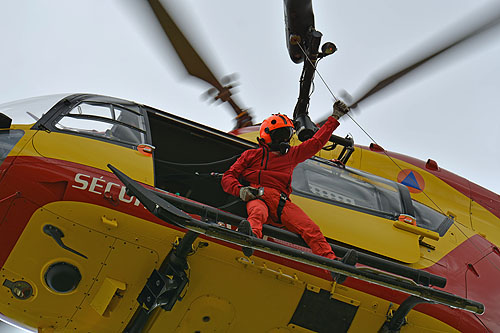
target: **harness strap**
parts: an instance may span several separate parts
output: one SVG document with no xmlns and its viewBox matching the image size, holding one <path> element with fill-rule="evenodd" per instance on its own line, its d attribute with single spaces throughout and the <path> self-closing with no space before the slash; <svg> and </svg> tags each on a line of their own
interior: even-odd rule
<svg viewBox="0 0 500 333">
<path fill-rule="evenodd" d="M 282 192 L 280 195 L 280 199 L 278 204 L 277 211 L 278 222 L 281 223 L 282 223 L 281 218 L 282 212 L 287 200 L 287 198 L 286 194 Z"/>
</svg>

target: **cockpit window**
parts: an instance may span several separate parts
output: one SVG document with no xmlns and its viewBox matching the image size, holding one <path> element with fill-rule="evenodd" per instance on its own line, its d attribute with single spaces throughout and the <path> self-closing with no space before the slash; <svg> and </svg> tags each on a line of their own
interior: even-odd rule
<svg viewBox="0 0 500 333">
<path fill-rule="evenodd" d="M 134 145 L 140 144 L 145 142 L 146 127 L 144 117 L 139 113 L 116 105 L 84 102 L 79 104 L 64 115 L 55 125 L 58 129 L 68 131 L 76 132 L 82 134 L 89 135 L 111 140 Z"/>
<path fill-rule="evenodd" d="M 292 186 L 294 194 L 312 198 L 336 205 L 392 219 L 396 218 L 401 214 L 408 214 L 404 210 L 403 198 L 407 197 L 409 202 L 405 205 L 413 205 L 417 226 L 437 232 L 440 236 L 444 235 L 453 222 L 451 218 L 414 200 L 400 191 L 408 190 L 395 182 L 351 168 L 341 168 L 319 159 L 311 159 L 298 165 L 294 172 Z"/>
</svg>

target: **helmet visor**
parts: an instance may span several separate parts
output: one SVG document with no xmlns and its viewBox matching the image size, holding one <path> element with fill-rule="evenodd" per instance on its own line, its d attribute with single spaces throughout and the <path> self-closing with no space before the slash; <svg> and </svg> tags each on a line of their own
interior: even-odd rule
<svg viewBox="0 0 500 333">
<path fill-rule="evenodd" d="M 293 134 L 293 128 L 291 127 L 282 127 L 271 131 L 270 136 L 273 143 L 289 142 Z"/>
</svg>

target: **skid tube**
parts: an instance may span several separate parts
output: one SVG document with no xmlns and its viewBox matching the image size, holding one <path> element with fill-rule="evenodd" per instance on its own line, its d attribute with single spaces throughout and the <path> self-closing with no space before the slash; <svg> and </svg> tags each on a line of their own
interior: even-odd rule
<svg viewBox="0 0 500 333">
<path fill-rule="evenodd" d="M 110 169 L 126 187 L 128 192 L 133 195 L 152 213 L 167 223 L 216 239 L 257 250 L 326 270 L 348 276 L 367 282 L 382 286 L 424 299 L 429 303 L 442 304 L 450 307 L 464 310 L 478 314 L 484 313 L 484 305 L 479 302 L 463 298 L 448 292 L 417 284 L 413 281 L 392 275 L 347 265 L 339 261 L 330 259 L 311 253 L 298 250 L 287 246 L 250 236 L 242 234 L 214 223 L 203 222 L 190 216 L 183 211 L 157 195 L 154 191 L 150 191 L 140 184 L 133 180 L 113 166 L 108 164 Z"/>
</svg>

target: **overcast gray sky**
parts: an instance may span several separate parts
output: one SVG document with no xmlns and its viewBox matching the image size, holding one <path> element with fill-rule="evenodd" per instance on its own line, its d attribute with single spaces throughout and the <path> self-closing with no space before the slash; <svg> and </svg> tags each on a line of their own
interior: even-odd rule
<svg viewBox="0 0 500 333">
<path fill-rule="evenodd" d="M 230 130 L 233 125 L 229 108 L 204 103 L 199 97 L 208 87 L 194 79 L 184 78 L 178 61 L 167 46 L 160 46 L 135 10 L 123 5 L 133 0 L 3 0 L 0 5 L 0 31 L 3 48 L 0 57 L 0 103 L 33 96 L 65 92 L 90 92 L 135 100 L 224 130 Z M 499 193 L 500 181 L 495 170 L 500 162 L 498 125 L 500 102 L 497 96 L 500 84 L 500 33 L 498 28 L 484 37 L 438 59 L 385 93 L 361 105 L 361 112 L 354 117 L 372 137 L 386 149 L 423 159 L 432 158 L 441 166 Z M 182 23 L 197 37 L 197 43 L 220 76 L 237 72 L 241 84 L 237 98 L 243 106 L 251 107 L 257 123 L 274 111 L 291 115 L 298 93 L 298 83 L 301 67 L 289 61 L 285 45 L 282 1 L 176 0 Z M 386 1 L 363 0 L 353 1 L 315 0 L 313 4 L 317 29 L 323 33 L 323 40 L 336 42 L 339 52 L 319 63 L 318 69 L 335 94 L 343 88 L 352 93 L 372 74 L 412 48 L 422 49 L 419 45 L 452 23 L 479 8 L 489 1 L 452 0 Z M 314 120 L 320 119 L 331 110 L 332 99 L 318 77 L 309 112 Z M 337 131 L 338 136 L 352 133 L 357 144 L 368 144 L 372 141 L 349 120 L 345 120 Z M 485 14 L 475 14 L 475 19 L 481 19 Z"/>
<path fill-rule="evenodd" d="M 65 92 L 89 92 L 135 100 L 227 131 L 233 127 L 229 108 L 206 104 L 198 97 L 209 87 L 182 75 L 179 63 L 168 47 L 159 46 L 135 10 L 124 6 L 125 0 L 2 0 L 0 4 L 0 33 L 2 45 L 0 56 L 0 103 L 35 96 Z M 483 37 L 443 56 L 380 96 L 360 105 L 361 112 L 354 117 L 370 135 L 384 148 L 426 160 L 430 157 L 446 168 L 500 194 L 500 177 L 496 174 L 500 164 L 499 143 L 500 32 L 496 29 Z M 298 83 L 301 67 L 290 62 L 285 45 L 282 0 L 259 0 L 245 1 L 223 0 L 178 0 L 173 2 L 181 5 L 177 10 L 183 18 L 181 23 L 199 37 L 196 43 L 215 66 L 218 76 L 239 72 L 240 92 L 237 97 L 243 106 L 251 107 L 257 123 L 276 111 L 292 115 L 298 92 Z M 313 0 L 317 29 L 323 33 L 323 40 L 336 42 L 339 52 L 319 63 L 319 71 L 334 92 L 344 89 L 352 93 L 372 74 L 409 50 L 422 49 L 419 45 L 457 20 L 473 12 L 490 1 L 477 0 L 359 1 Z M 331 111 L 332 99 L 318 77 L 310 108 L 311 118 L 319 120 Z M 357 143 L 367 145 L 372 141 L 349 120 L 344 120 L 336 134 L 352 133 Z M 487 14 L 472 14 L 478 20 Z M 461 25 L 468 26 L 470 18 Z"/>
</svg>

